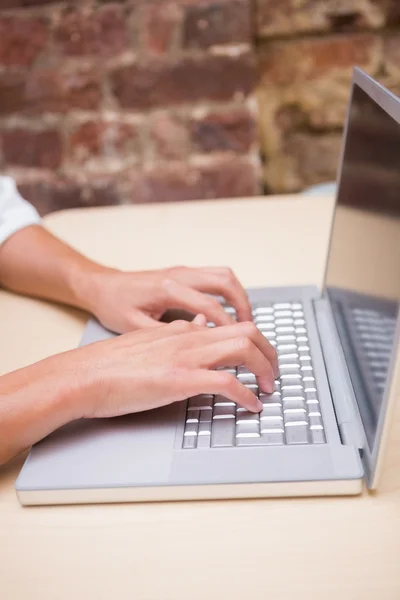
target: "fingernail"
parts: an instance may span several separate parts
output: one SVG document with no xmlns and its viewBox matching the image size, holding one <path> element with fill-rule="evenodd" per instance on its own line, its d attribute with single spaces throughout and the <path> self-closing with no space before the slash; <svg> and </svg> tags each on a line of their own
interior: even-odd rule
<svg viewBox="0 0 400 600">
<path fill-rule="evenodd" d="M 257 412 L 261 412 L 263 409 L 263 405 L 261 401 L 259 400 L 257 400 L 256 409 L 257 407 Z"/>
</svg>

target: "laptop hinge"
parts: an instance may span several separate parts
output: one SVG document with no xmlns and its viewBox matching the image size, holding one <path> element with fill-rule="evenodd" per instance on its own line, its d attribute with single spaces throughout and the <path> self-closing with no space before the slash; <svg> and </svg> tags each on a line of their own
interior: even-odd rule
<svg viewBox="0 0 400 600">
<path fill-rule="evenodd" d="M 364 444 L 362 432 L 362 426 L 356 404 L 355 397 L 342 349 L 328 301 L 324 297 L 314 301 L 314 308 L 325 365 L 340 434 L 344 444 L 356 446 L 361 454 Z"/>
</svg>

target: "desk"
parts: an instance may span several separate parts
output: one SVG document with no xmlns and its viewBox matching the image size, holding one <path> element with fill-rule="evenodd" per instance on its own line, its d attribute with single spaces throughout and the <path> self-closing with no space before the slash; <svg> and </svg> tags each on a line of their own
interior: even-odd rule
<svg viewBox="0 0 400 600">
<path fill-rule="evenodd" d="M 154 504 L 20 508 L 13 487 L 24 457 L 19 457 L 0 470 L 0 597 L 5 600 L 106 600 L 131 597 L 136 600 L 279 599 L 368 600 L 396 600 L 400 598 L 400 418 L 397 414 L 380 494 L 345 498 L 226 501 Z M 91 209 L 54 214 L 46 219 L 49 229 L 92 258 L 120 268 L 143 269 L 185 263 L 190 265 L 223 264 L 232 266 L 246 286 L 322 283 L 332 208 L 331 198 L 287 197 L 167 205 Z M 83 329 L 85 314 L 0 291 L 0 369 L 5 372 L 77 345 Z"/>
</svg>

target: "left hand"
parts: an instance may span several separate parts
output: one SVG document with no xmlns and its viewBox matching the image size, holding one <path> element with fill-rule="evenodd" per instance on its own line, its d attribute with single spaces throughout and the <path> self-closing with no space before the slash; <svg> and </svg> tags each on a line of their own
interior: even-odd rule
<svg viewBox="0 0 400 600">
<path fill-rule="evenodd" d="M 251 307 L 246 292 L 230 268 L 221 267 L 197 268 L 175 267 L 166 269 L 138 272 L 123 272 L 111 269 L 102 269 L 92 275 L 87 307 L 106 328 L 117 333 L 125 333 L 136 329 L 159 326 L 159 320 L 168 309 L 184 310 L 195 315 L 203 314 L 207 320 L 219 325 L 229 325 L 235 321 L 210 294 L 223 297 L 227 303 L 235 308 L 237 321 L 252 321 Z"/>
</svg>

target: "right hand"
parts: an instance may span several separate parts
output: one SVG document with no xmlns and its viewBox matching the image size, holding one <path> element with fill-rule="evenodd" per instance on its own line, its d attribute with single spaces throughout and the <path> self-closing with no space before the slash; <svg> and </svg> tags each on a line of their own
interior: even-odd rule
<svg viewBox="0 0 400 600">
<path fill-rule="evenodd" d="M 126 334 L 114 339 L 92 344 L 74 352 L 85 381 L 85 399 L 81 416 L 87 418 L 112 417 L 152 409 L 191 397 L 201 393 L 220 394 L 253 412 L 260 412 L 262 405 L 255 395 L 230 374 L 216 369 L 220 367 L 247 366 L 257 377 L 260 390 L 270 394 L 274 389 L 274 381 L 278 374 L 277 356 L 275 350 L 251 321 L 214 328 L 206 328 L 198 325 L 201 319 L 194 322 L 177 321 L 162 327 Z"/>
</svg>

